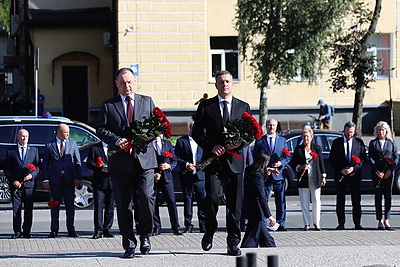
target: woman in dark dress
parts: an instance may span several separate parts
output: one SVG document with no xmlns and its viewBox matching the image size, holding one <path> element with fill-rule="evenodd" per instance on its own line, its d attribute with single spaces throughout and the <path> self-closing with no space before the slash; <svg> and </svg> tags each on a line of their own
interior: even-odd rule
<svg viewBox="0 0 400 267">
<path fill-rule="evenodd" d="M 241 246 L 243 248 L 266 247 L 276 247 L 275 242 L 273 237 L 269 233 L 267 229 L 267 219 L 269 222 L 268 226 L 273 226 L 276 224 L 276 220 L 272 215 L 268 206 L 268 200 L 265 188 L 265 180 L 270 173 L 269 172 L 267 167 L 270 158 L 266 151 L 262 151 L 251 165 L 246 168 L 244 194 L 245 201 L 244 202 L 247 219 L 248 217 L 248 222 L 245 234 Z"/>
<path fill-rule="evenodd" d="M 300 201 L 304 224 L 304 230 L 307 231 L 310 229 L 310 198 L 312 203 L 312 216 L 314 228 L 317 230 L 321 230 L 320 224 L 321 202 L 321 187 L 326 184 L 325 176 L 326 177 L 325 167 L 322 156 L 322 150 L 320 146 L 312 143 L 313 135 L 313 131 L 310 129 L 306 129 L 302 131 L 302 137 L 303 143 L 295 148 L 290 164 L 295 171 L 296 169 L 296 175 L 298 182 L 299 197 Z"/>
<path fill-rule="evenodd" d="M 389 220 L 392 200 L 392 190 L 394 178 L 394 170 L 397 164 L 398 158 L 397 146 L 392 137 L 391 130 L 388 124 L 384 120 L 377 123 L 374 129 L 374 134 L 376 138 L 370 141 L 369 148 L 369 155 L 372 165 L 372 179 L 374 187 L 376 218 L 378 221 L 378 230 L 390 230 L 391 228 Z M 384 221 L 382 214 L 382 196 L 384 195 L 385 204 Z"/>
</svg>

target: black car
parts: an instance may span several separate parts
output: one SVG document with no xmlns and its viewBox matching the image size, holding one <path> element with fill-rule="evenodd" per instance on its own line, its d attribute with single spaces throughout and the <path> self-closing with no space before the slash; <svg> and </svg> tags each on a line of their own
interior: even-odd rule
<svg viewBox="0 0 400 267">
<path fill-rule="evenodd" d="M 29 144 L 38 148 L 41 159 L 42 159 L 45 144 L 54 140 L 59 124 L 63 123 L 68 125 L 70 129 L 70 138 L 76 141 L 78 145 L 80 153 L 82 166 L 82 185 L 75 188 L 75 206 L 78 208 L 84 208 L 92 206 L 93 202 L 93 189 L 91 185 L 91 179 L 93 172 L 85 166 L 90 147 L 101 140 L 96 136 L 95 129 L 83 123 L 75 121 L 62 117 L 56 117 L 46 118 L 30 116 L 0 116 L 0 202 L 9 202 L 11 199 L 11 194 L 8 182 L 3 172 L 3 166 L 6 153 L 9 146 L 17 143 L 16 135 L 19 129 L 23 128 L 29 131 Z M 44 189 L 39 181 L 37 190 L 38 196 L 42 193 L 49 195 Z M 39 174 L 38 181 L 42 180 Z"/>
<path fill-rule="evenodd" d="M 314 138 L 317 137 L 322 147 L 322 152 L 326 170 L 327 174 L 327 183 L 323 190 L 326 191 L 335 189 L 334 176 L 334 171 L 331 165 L 328 160 L 331 147 L 333 140 L 337 138 L 342 136 L 342 133 L 334 131 L 322 130 L 314 130 Z M 373 187 L 371 177 L 371 164 L 368 159 L 364 164 L 362 168 L 362 182 L 361 186 L 363 191 L 373 192 Z M 288 133 L 283 133 L 282 135 L 286 140 L 287 146 L 291 153 L 293 153 L 296 146 L 300 143 L 301 137 L 301 130 L 295 130 Z M 287 188 L 290 191 L 298 190 L 297 189 L 295 174 L 294 170 L 289 166 L 285 170 L 287 173 L 286 177 L 287 179 Z M 400 165 L 398 162 L 395 172 L 394 188 L 393 189 L 395 193 L 400 193 Z M 365 148 L 368 150 L 368 147 Z"/>
</svg>

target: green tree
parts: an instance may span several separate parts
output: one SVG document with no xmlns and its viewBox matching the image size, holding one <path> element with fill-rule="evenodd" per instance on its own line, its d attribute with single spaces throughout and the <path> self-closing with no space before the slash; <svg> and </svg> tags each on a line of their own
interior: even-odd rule
<svg viewBox="0 0 400 267">
<path fill-rule="evenodd" d="M 363 2 L 355 2 L 352 6 L 352 16 L 348 19 L 355 22 L 344 34 L 335 39 L 335 43 L 333 47 L 332 59 L 334 60 L 335 66 L 330 69 L 331 74 L 332 88 L 335 92 L 342 92 L 348 89 L 354 90 L 355 94 L 352 120 L 357 126 L 357 132 L 361 137 L 362 131 L 362 121 L 363 103 L 366 90 L 371 87 L 368 85 L 375 80 L 374 74 L 378 69 L 375 56 L 368 53 L 368 49 L 371 47 L 370 42 L 375 33 L 378 20 L 382 5 L 382 0 L 376 0 L 374 11 L 368 10 L 368 5 Z"/>
<path fill-rule="evenodd" d="M 10 27 L 9 16 L 10 18 L 10 1 L 8 0 L 0 0 L 0 26 L 3 26 L 5 30 L 9 31 Z"/>
<path fill-rule="evenodd" d="M 264 124 L 268 116 L 267 97 L 267 90 L 270 80 L 274 79 L 277 83 L 287 83 L 300 74 L 303 79 L 312 83 L 321 72 L 321 68 L 326 62 L 326 51 L 329 46 L 329 39 L 339 31 L 343 16 L 347 13 L 349 0 L 306 0 L 238 0 L 236 14 L 236 27 L 243 60 L 249 60 L 250 66 L 254 71 L 254 79 L 261 91 L 260 96 L 260 123 Z"/>
</svg>

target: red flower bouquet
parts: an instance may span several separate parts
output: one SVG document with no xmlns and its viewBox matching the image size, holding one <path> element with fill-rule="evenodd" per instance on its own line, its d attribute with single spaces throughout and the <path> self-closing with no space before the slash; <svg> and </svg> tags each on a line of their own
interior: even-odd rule
<svg viewBox="0 0 400 267">
<path fill-rule="evenodd" d="M 21 169 L 21 172 L 20 176 L 18 180 L 20 182 L 21 186 L 21 188 L 25 181 L 24 178 L 31 173 L 36 170 L 36 166 L 32 164 L 27 164 L 26 166 Z M 18 192 L 19 188 L 16 188 L 14 192 L 14 194 Z"/>
<path fill-rule="evenodd" d="M 395 161 L 393 161 L 393 159 L 386 157 L 385 158 L 385 162 L 382 172 L 384 173 L 388 170 L 389 170 L 392 165 L 395 165 Z M 382 182 L 383 178 L 380 178 L 376 186 L 377 189 L 379 189 L 381 185 L 381 180 Z"/>
<path fill-rule="evenodd" d="M 351 162 L 350 166 L 347 167 L 353 167 L 357 164 L 360 164 L 361 163 L 361 159 L 358 157 L 354 155 L 350 158 L 352 159 Z M 344 175 L 343 175 L 339 178 L 339 182 L 340 182 L 344 179 Z"/>
<path fill-rule="evenodd" d="M 147 147 L 148 142 L 152 140 L 156 137 L 162 134 L 167 138 L 170 138 L 172 135 L 172 131 L 171 126 L 169 121 L 160 108 L 154 107 L 152 112 L 152 116 L 148 118 L 144 117 L 144 121 L 135 120 L 131 125 L 131 131 L 132 135 L 129 139 L 129 144 L 122 150 L 130 153 L 133 150 L 134 153 L 145 152 Z M 109 150 L 108 155 L 111 156 L 117 152 L 122 151 L 118 148 L 115 150 Z"/>
<path fill-rule="evenodd" d="M 305 162 L 307 163 L 305 164 L 309 165 L 313 159 L 317 159 L 318 158 L 318 154 L 317 154 L 314 152 L 310 152 L 310 154 L 311 158 Z M 301 176 L 299 177 L 298 182 L 302 182 L 301 181 L 304 175 L 307 170 L 308 169 L 304 169 L 302 172 Z"/>
<path fill-rule="evenodd" d="M 261 127 L 253 116 L 246 112 L 245 111 L 242 115 L 241 119 L 235 119 L 233 122 L 227 123 L 225 130 L 222 134 L 223 134 L 224 143 L 227 144 L 231 142 L 239 143 L 243 143 L 245 145 L 250 144 L 255 139 L 259 140 L 262 136 L 262 129 Z"/>
</svg>

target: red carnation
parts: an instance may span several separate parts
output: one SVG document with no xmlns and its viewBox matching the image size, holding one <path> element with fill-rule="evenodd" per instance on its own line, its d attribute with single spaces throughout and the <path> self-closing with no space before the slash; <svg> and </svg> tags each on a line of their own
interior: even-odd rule
<svg viewBox="0 0 400 267">
<path fill-rule="evenodd" d="M 290 151 L 286 148 L 283 148 L 282 150 L 284 155 L 286 156 L 290 156 L 291 155 Z"/>
<path fill-rule="evenodd" d="M 393 160 L 393 159 L 386 157 L 385 156 L 385 160 L 390 164 L 394 165 L 395 163 Z"/>
<path fill-rule="evenodd" d="M 53 207 L 57 207 L 59 205 L 59 201 L 49 201 L 48 204 L 48 206 L 52 208 Z"/>
<path fill-rule="evenodd" d="M 351 157 L 353 162 L 356 164 L 360 164 L 361 163 L 361 159 L 358 157 L 354 155 Z"/>
<path fill-rule="evenodd" d="M 395 161 L 391 158 L 387 157 L 385 157 L 385 165 L 382 172 L 386 172 L 391 166 L 391 165 L 395 165 Z M 380 188 L 381 182 L 383 179 L 384 178 L 380 178 L 376 186 L 377 190 L 378 189 Z"/>
<path fill-rule="evenodd" d="M 317 154 L 314 152 L 310 152 L 311 159 L 307 160 L 306 164 L 309 165 L 313 159 L 317 159 L 318 158 L 318 154 Z M 298 180 L 299 183 L 302 179 L 304 175 L 307 170 L 308 169 L 303 169 L 303 171 L 301 175 Z"/>
<path fill-rule="evenodd" d="M 36 166 L 32 164 L 27 164 L 27 166 L 25 167 L 27 167 L 29 171 L 35 171 L 36 170 Z"/>
<path fill-rule="evenodd" d="M 350 166 L 348 167 L 353 167 L 357 164 L 360 164 L 361 163 L 361 159 L 358 157 L 354 155 L 352 155 L 351 160 Z M 340 182 L 344 179 L 344 175 L 343 175 L 339 178 L 339 182 Z"/>
<path fill-rule="evenodd" d="M 249 124 L 254 136 L 254 138 L 258 140 L 259 139 L 262 137 L 262 129 L 258 122 L 256 121 L 254 117 L 247 112 L 243 112 L 242 117 L 242 119 L 246 121 Z"/>
<path fill-rule="evenodd" d="M 96 160 L 96 167 L 99 168 L 103 166 L 103 161 L 101 157 L 97 157 Z"/>
<path fill-rule="evenodd" d="M 165 151 L 161 153 L 166 157 L 171 158 L 173 158 L 173 154 L 167 151 Z"/>
</svg>

